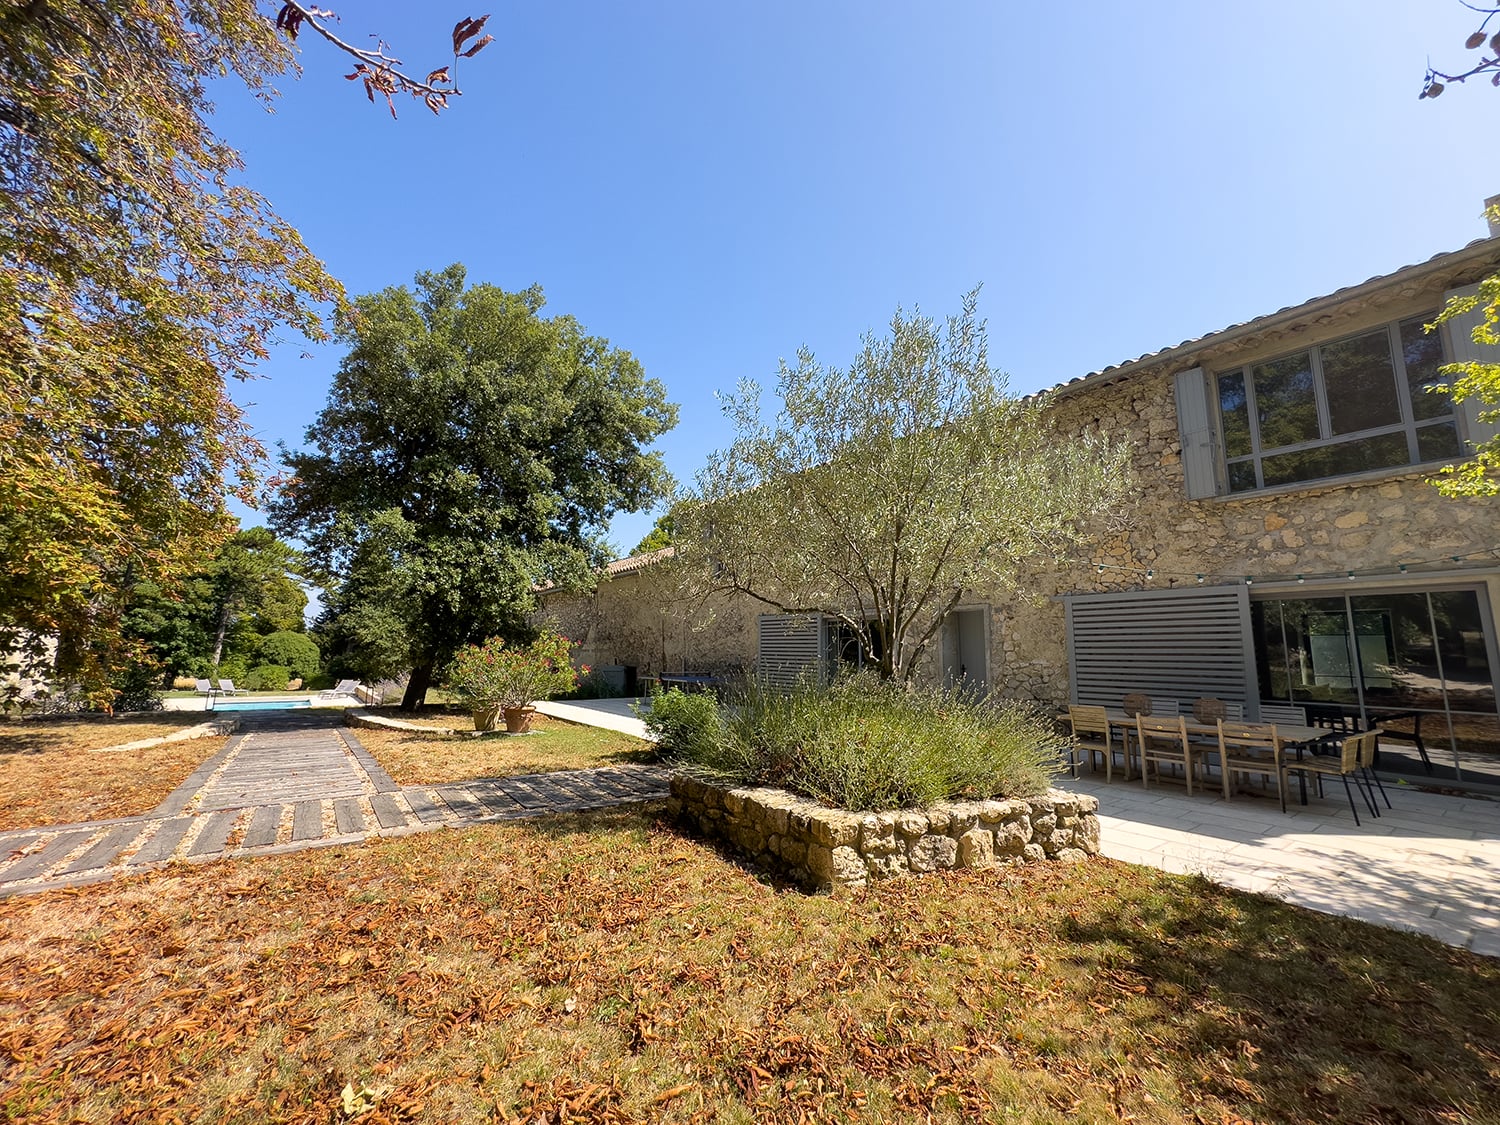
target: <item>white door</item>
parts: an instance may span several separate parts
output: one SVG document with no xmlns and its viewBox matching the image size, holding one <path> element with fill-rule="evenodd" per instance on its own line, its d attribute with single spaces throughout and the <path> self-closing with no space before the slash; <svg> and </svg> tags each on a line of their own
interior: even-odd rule
<svg viewBox="0 0 1500 1125">
<path fill-rule="evenodd" d="M 986 632 L 986 611 L 982 608 L 955 610 L 945 619 L 941 641 L 944 688 L 961 690 L 966 694 L 983 695 L 988 689 L 988 652 Z"/>
</svg>

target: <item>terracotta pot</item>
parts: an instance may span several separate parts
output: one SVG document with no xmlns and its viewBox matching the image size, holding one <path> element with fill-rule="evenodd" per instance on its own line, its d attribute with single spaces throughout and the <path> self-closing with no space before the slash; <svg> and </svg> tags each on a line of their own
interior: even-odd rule
<svg viewBox="0 0 1500 1125">
<path fill-rule="evenodd" d="M 507 707 L 503 708 L 506 731 L 510 733 L 526 733 L 530 731 L 532 719 L 536 712 L 535 708 L 528 706 L 521 707 Z"/>
<path fill-rule="evenodd" d="M 500 721 L 502 709 L 500 704 L 472 709 L 472 715 L 476 731 L 492 731 L 496 729 Z"/>
</svg>

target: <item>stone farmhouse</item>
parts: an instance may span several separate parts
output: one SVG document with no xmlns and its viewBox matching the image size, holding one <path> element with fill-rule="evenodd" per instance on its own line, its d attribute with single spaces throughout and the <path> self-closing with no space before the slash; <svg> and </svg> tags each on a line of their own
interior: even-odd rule
<svg viewBox="0 0 1500 1125">
<path fill-rule="evenodd" d="M 1442 497 L 1429 482 L 1435 471 L 1493 433 L 1472 402 L 1457 405 L 1427 388 L 1441 382 L 1436 369 L 1455 358 L 1481 358 L 1469 335 L 1474 317 L 1425 332 L 1447 297 L 1500 270 L 1500 228 L 1489 239 L 1054 387 L 1055 414 L 1065 428 L 1126 436 L 1135 450 L 1140 491 L 1128 522 L 1099 532 L 1079 557 L 1056 560 L 1024 576 L 1019 596 L 974 592 L 948 619 L 932 655 L 932 676 L 1016 700 L 1116 704 L 1131 690 L 1190 703 L 1202 695 L 1235 702 L 1254 720 L 1262 703 L 1309 704 L 1366 721 L 1384 715 L 1415 737 L 1387 747 L 1386 765 L 1467 784 L 1500 784 L 1496 617 L 1500 614 L 1500 500 Z M 654 578 L 656 555 L 613 563 L 592 596 L 548 594 L 546 613 L 584 643 L 581 659 L 640 677 L 667 672 L 829 666 L 847 651 L 830 626 L 766 614 L 748 600 L 695 605 Z"/>
</svg>

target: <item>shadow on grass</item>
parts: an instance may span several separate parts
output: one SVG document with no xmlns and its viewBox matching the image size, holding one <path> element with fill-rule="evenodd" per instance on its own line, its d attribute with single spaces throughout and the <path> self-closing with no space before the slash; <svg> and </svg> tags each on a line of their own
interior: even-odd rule
<svg viewBox="0 0 1500 1125">
<path fill-rule="evenodd" d="M 1168 1057 L 1204 1060 L 1201 1068 L 1178 1079 L 1234 1103 L 1256 1105 L 1256 1121 L 1492 1121 L 1500 1098 L 1500 964 L 1420 936 L 1302 909 L 1267 897 L 1231 891 L 1200 877 L 1170 877 L 1115 864 L 1123 892 L 1076 903 L 1062 924 L 1079 968 L 1106 981 L 1138 982 L 1146 1010 L 1134 1022 L 1150 1037 L 1168 1037 Z"/>
</svg>

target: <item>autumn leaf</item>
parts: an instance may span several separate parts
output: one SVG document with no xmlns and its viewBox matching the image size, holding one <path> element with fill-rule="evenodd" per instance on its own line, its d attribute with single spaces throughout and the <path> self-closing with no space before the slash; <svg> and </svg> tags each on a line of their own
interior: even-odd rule
<svg viewBox="0 0 1500 1125">
<path fill-rule="evenodd" d="M 486 46 L 494 40 L 492 35 L 487 34 L 466 51 L 462 52 L 462 57 L 471 58 Z"/>
<path fill-rule="evenodd" d="M 487 14 L 477 19 L 467 18 L 459 21 L 454 27 L 452 38 L 454 55 L 459 54 L 465 42 L 477 35 L 491 16 Z"/>
</svg>

